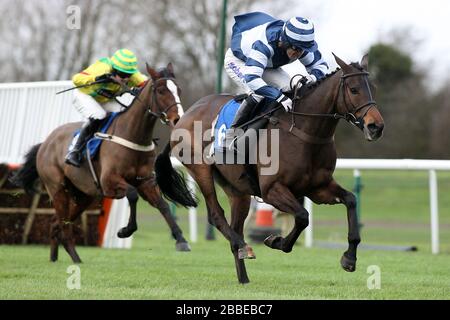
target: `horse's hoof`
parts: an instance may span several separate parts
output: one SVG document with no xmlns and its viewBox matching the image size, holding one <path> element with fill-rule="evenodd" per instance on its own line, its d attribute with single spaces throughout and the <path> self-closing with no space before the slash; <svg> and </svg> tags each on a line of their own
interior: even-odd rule
<svg viewBox="0 0 450 320">
<path fill-rule="evenodd" d="M 254 253 L 252 248 L 248 245 L 243 248 L 239 248 L 238 251 L 238 257 L 240 260 L 247 259 L 255 259 L 256 257 Z"/>
<path fill-rule="evenodd" d="M 176 243 L 176 251 L 184 252 L 188 252 L 191 251 L 190 245 L 186 242 L 178 242 L 180 243 Z"/>
<path fill-rule="evenodd" d="M 117 236 L 120 238 L 127 238 L 131 236 L 137 229 L 128 229 L 127 227 L 123 227 L 118 231 Z"/>
<path fill-rule="evenodd" d="M 281 250 L 281 245 L 283 238 L 280 236 L 270 235 L 264 240 L 264 244 L 269 247 L 273 249 L 276 249 Z"/>
<path fill-rule="evenodd" d="M 351 259 L 349 258 L 344 254 L 342 257 L 340 262 L 343 269 L 348 272 L 354 272 L 356 269 L 356 259 Z"/>
</svg>

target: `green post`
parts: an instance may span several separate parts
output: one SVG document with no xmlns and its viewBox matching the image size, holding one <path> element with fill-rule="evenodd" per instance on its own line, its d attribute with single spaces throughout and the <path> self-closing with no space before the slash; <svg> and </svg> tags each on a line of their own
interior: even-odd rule
<svg viewBox="0 0 450 320">
<path fill-rule="evenodd" d="M 218 95 L 222 92 L 222 76 L 224 59 L 225 51 L 225 41 L 226 29 L 227 7 L 227 0 L 223 0 L 222 6 L 221 17 L 221 24 L 219 36 L 219 40 L 217 54 L 217 74 L 215 90 Z M 206 237 L 207 240 L 215 240 L 214 228 L 212 225 L 207 222 Z"/>
<path fill-rule="evenodd" d="M 356 209 L 359 229 L 361 229 L 363 225 L 361 222 L 361 194 L 363 187 L 361 180 L 361 175 L 359 170 L 355 168 L 354 173 L 354 180 L 355 182 L 353 192 L 355 193 L 356 199 Z"/>
<path fill-rule="evenodd" d="M 227 13 L 227 0 L 223 0 L 221 15 L 221 23 L 217 55 L 217 70 L 216 89 L 216 93 L 220 94 L 222 91 L 222 73 L 224 60 L 225 50 L 226 23 Z"/>
</svg>

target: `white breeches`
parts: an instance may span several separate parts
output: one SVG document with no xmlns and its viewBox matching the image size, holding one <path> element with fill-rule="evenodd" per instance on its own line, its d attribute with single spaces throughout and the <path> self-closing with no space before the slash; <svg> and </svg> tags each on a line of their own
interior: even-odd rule
<svg viewBox="0 0 450 320">
<path fill-rule="evenodd" d="M 244 77 L 246 73 L 246 69 L 245 62 L 234 56 L 234 55 L 231 49 L 228 49 L 225 55 L 224 64 L 224 68 L 227 73 L 232 80 L 236 83 L 243 92 L 250 95 L 251 93 L 259 102 L 263 97 L 255 94 L 248 86 L 245 81 Z M 289 91 L 290 89 L 290 77 L 288 73 L 281 68 L 275 69 L 265 69 L 262 75 L 262 79 L 269 85 L 279 89 L 284 92 Z"/>
<path fill-rule="evenodd" d="M 75 90 L 73 103 L 77 111 L 81 113 L 83 117 L 93 119 L 104 119 L 108 112 L 119 112 L 121 109 L 121 105 L 114 100 L 103 104 L 98 103 L 93 97 L 80 91 L 81 90 Z"/>
</svg>

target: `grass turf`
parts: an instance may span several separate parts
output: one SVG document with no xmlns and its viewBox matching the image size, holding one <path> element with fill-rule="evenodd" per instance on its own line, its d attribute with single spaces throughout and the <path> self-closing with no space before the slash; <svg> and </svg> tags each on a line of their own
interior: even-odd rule
<svg viewBox="0 0 450 320">
<path fill-rule="evenodd" d="M 439 174 L 439 194 L 442 254 L 436 256 L 429 253 L 429 215 L 426 173 L 403 173 L 387 172 L 385 176 L 372 172 L 363 173 L 364 188 L 362 203 L 363 243 L 404 244 L 418 245 L 419 252 L 359 250 L 356 273 L 346 273 L 338 264 L 343 250 L 318 248 L 306 249 L 299 245 L 288 255 L 257 244 L 253 245 L 258 259 L 246 263 L 251 284 L 241 285 L 237 282 L 233 260 L 228 244 L 216 230 L 217 241 L 207 241 L 203 239 L 205 218 L 203 201 L 199 209 L 200 236 L 198 242 L 191 245 L 193 250 L 189 253 L 176 252 L 166 225 L 155 209 L 151 209 L 141 201 L 139 205 L 139 229 L 135 236 L 132 250 L 103 249 L 78 246 L 78 251 L 84 263 L 80 265 L 81 275 L 81 290 L 69 290 L 66 285 L 68 277 L 67 268 L 72 264 L 67 254 L 60 247 L 60 260 L 55 263 L 48 262 L 49 246 L 0 246 L 0 299 L 237 299 L 448 299 L 450 295 L 450 278 L 449 231 L 446 225 L 450 222 L 449 203 L 450 175 Z M 346 231 L 345 209 L 341 206 L 314 206 L 314 239 L 341 242 L 345 243 Z M 372 265 L 378 265 L 381 271 L 381 289 L 369 290 L 366 283 L 370 275 L 366 269 Z M 177 210 L 178 220 L 187 238 L 188 232 L 187 213 L 183 210 Z M 351 172 L 338 172 L 337 177 L 344 187 L 351 189 Z M 225 205 L 223 193 L 219 192 L 221 200 Z"/>
</svg>

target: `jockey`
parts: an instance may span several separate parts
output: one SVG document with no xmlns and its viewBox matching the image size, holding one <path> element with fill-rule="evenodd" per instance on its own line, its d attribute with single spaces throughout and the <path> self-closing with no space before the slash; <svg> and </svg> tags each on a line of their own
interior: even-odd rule
<svg viewBox="0 0 450 320">
<path fill-rule="evenodd" d="M 74 75 L 72 79 L 73 83 L 77 86 L 86 85 L 95 82 L 92 86 L 88 86 L 75 90 L 74 97 L 74 106 L 88 121 L 83 124 L 78 138 L 75 145 L 70 152 L 66 155 L 65 162 L 76 167 L 80 167 L 81 157 L 81 151 L 85 144 L 93 133 L 102 119 L 106 118 L 108 112 L 118 111 L 121 107 L 114 99 L 116 94 L 120 92 L 121 87 L 121 83 L 126 85 L 131 88 L 142 87 L 148 78 L 137 70 L 137 59 L 134 53 L 127 49 L 120 49 L 110 58 L 106 57 L 97 61 L 81 72 Z"/>
<path fill-rule="evenodd" d="M 292 107 L 292 100 L 282 93 L 290 90 L 290 76 L 280 67 L 296 60 L 300 61 L 306 68 L 308 83 L 312 83 L 324 77 L 328 69 L 328 64 L 323 60 L 315 39 L 313 23 L 308 19 L 300 17 L 294 17 L 287 21 L 278 20 L 264 13 L 254 12 L 236 16 L 232 31 L 231 48 L 225 53 L 224 68 L 231 79 L 248 94 L 238 110 L 231 127 L 227 132 L 227 138 L 232 139 L 234 135 L 234 129 L 247 121 L 254 108 L 264 97 L 276 101 L 283 106 L 286 111 L 290 111 Z"/>
</svg>

